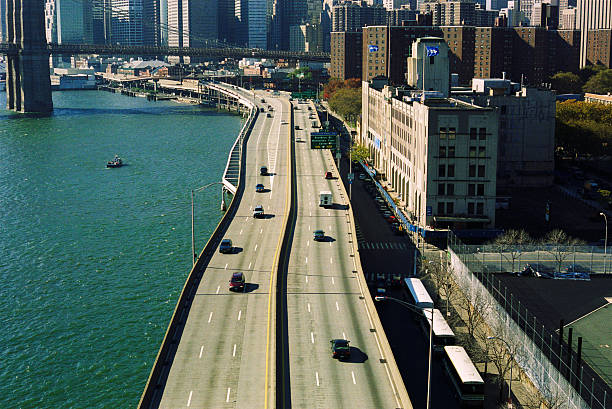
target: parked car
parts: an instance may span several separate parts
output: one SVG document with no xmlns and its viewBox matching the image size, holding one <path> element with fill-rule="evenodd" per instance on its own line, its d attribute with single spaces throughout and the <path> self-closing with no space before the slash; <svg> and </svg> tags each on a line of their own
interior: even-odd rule
<svg viewBox="0 0 612 409">
<path fill-rule="evenodd" d="M 229 239 L 223 239 L 220 244 L 219 247 L 219 252 L 222 253 L 231 253 L 233 250 L 233 245 L 231 240 Z"/>
<path fill-rule="evenodd" d="M 358 179 L 363 181 L 366 180 L 366 175 L 363 173 L 359 173 L 358 175 Z"/>
<path fill-rule="evenodd" d="M 313 238 L 314 241 L 323 241 L 325 238 L 325 234 L 323 230 L 315 230 L 313 234 L 314 237 Z"/>
<path fill-rule="evenodd" d="M 350 341 L 343 339 L 330 339 L 331 346 L 332 356 L 334 359 L 348 359 L 350 356 Z"/>
<path fill-rule="evenodd" d="M 229 290 L 231 291 L 235 291 L 240 290 L 244 292 L 246 289 L 246 284 L 244 274 L 241 272 L 234 272 L 229 282 Z"/>
</svg>

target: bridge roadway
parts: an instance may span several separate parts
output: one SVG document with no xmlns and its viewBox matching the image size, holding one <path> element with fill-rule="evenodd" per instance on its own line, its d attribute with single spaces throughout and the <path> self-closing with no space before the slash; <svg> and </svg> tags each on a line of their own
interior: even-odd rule
<svg viewBox="0 0 612 409">
<path fill-rule="evenodd" d="M 273 267 L 286 210 L 287 170 L 290 108 L 288 100 L 270 99 L 269 102 L 275 109 L 272 119 L 260 114 L 247 143 L 245 191 L 236 215 L 224 237 L 233 239 L 233 244 L 239 251 L 234 254 L 214 254 L 200 283 L 179 344 L 160 403 L 159 408 L 193 407 L 198 408 L 249 408 L 264 405 L 266 389 L 274 385 L 274 352 L 268 343 L 273 341 L 274 319 L 273 310 L 274 278 Z M 245 293 L 233 293 L 228 290 L 228 281 L 234 271 L 244 272 L 248 286 Z M 253 206 L 264 205 L 266 219 L 253 219 Z M 254 193 L 256 183 L 263 183 L 270 192 Z M 271 176 L 259 176 L 260 165 L 267 165 Z"/>
<path fill-rule="evenodd" d="M 291 104 L 285 96 L 275 97 L 258 91 L 254 101 L 260 106 L 273 105 L 272 119 L 261 113 L 246 144 L 245 191 L 236 215 L 224 237 L 232 239 L 239 251 L 234 254 L 214 254 L 198 287 L 158 408 L 276 408 L 412 408 L 403 385 L 395 386 L 389 367 L 397 369 L 390 350 L 383 353 L 380 336 L 373 328 L 381 329 L 373 321 L 375 310 L 366 306 L 367 288 L 364 280 L 358 280 L 352 242 L 348 199 L 338 179 L 326 180 L 323 172 L 331 170 L 337 178 L 330 151 L 311 150 L 309 142 L 314 106 L 294 101 L 294 118 L 291 114 Z M 297 196 L 295 225 L 290 224 L 292 238 L 287 270 L 280 269 L 286 281 L 286 303 L 276 303 L 276 260 L 279 255 L 285 217 L 288 213 L 290 143 L 295 145 L 295 157 Z M 329 341 L 333 338 L 349 338 L 353 357 L 345 363 L 332 359 Z M 244 271 L 248 285 L 245 293 L 231 293 L 228 289 L 228 281 L 233 271 Z M 319 190 L 332 190 L 335 204 L 330 210 L 318 206 Z M 264 219 L 253 219 L 252 208 L 262 203 L 268 217 Z M 313 242 L 313 232 L 322 228 L 330 239 L 324 242 Z M 270 192 L 254 193 L 255 183 L 263 183 Z M 271 176 L 259 176 L 260 165 L 267 165 Z M 276 305 L 288 320 L 279 326 Z M 232 87 L 234 91 L 253 99 L 253 93 L 240 91 Z M 280 345 L 288 347 L 288 353 L 281 352 Z"/>
<path fill-rule="evenodd" d="M 287 277 L 288 340 L 290 365 L 291 403 L 294 408 L 395 408 L 400 407 L 386 364 L 379 361 L 383 357 L 377 333 L 369 330 L 374 327 L 363 297 L 368 288 L 362 288 L 356 274 L 357 268 L 353 251 L 348 199 L 339 179 L 330 150 L 311 150 L 309 142 L 312 122 L 308 114 L 317 112 L 313 104 L 298 103 L 295 112 L 296 151 L 298 212 Z M 329 340 L 342 337 L 351 341 L 351 358 L 346 363 L 332 359 Z M 330 210 L 319 207 L 319 192 L 323 190 L 332 192 L 334 205 Z M 313 241 L 313 230 L 325 230 L 326 241 Z M 324 179 L 325 171 L 333 171 L 334 180 Z"/>
</svg>

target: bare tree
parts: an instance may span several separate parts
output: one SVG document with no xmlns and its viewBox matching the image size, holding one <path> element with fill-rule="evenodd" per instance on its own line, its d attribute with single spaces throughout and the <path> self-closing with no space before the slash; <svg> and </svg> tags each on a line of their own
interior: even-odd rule
<svg viewBox="0 0 612 409">
<path fill-rule="evenodd" d="M 485 318 L 489 312 L 492 306 L 492 302 L 490 297 L 482 292 L 472 290 L 468 293 L 464 292 L 458 292 L 456 306 L 463 318 L 469 337 L 475 340 L 481 331 L 483 331 L 486 326 Z"/>
<path fill-rule="evenodd" d="M 494 247 L 500 252 L 500 259 L 505 258 L 512 263 L 512 272 L 516 272 L 515 268 L 515 264 L 521 253 L 523 246 L 534 241 L 524 229 L 516 230 L 509 230 L 502 235 L 497 237 L 493 242 Z"/>
<path fill-rule="evenodd" d="M 514 357 L 520 346 L 514 343 L 509 335 L 508 331 L 505 327 L 499 326 L 494 330 L 495 338 L 486 340 L 487 344 L 487 354 L 488 358 L 497 370 L 498 376 L 496 382 L 499 388 L 499 396 L 500 402 L 503 398 L 505 389 L 506 379 L 514 363 Z"/>
<path fill-rule="evenodd" d="M 538 393 L 527 394 L 527 404 L 531 407 L 545 409 L 568 409 L 567 400 L 567 396 L 564 396 L 562 392 L 548 384 L 544 384 L 541 389 L 538 390 Z"/>
<path fill-rule="evenodd" d="M 574 250 L 575 246 L 585 244 L 582 240 L 568 236 L 563 230 L 556 229 L 549 232 L 542 241 L 542 245 L 546 246 L 546 251 L 555 259 L 557 266 L 557 271 L 560 272 L 562 267 Z"/>
</svg>

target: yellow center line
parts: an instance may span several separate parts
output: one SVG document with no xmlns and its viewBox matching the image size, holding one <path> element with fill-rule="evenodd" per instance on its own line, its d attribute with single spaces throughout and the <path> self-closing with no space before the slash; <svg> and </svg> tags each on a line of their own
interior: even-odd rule
<svg viewBox="0 0 612 409">
<path fill-rule="evenodd" d="M 279 253 L 282 243 L 289 216 L 288 207 L 290 203 L 290 197 L 292 178 L 291 172 L 286 182 L 286 191 L 285 214 L 283 225 L 275 253 L 274 262 L 270 277 L 269 286 L 267 328 L 266 358 L 264 405 L 264 409 L 268 408 L 269 367 L 270 353 L 270 342 L 272 329 L 271 326 L 271 317 L 272 295 L 274 292 L 272 286 L 279 262 Z M 292 109 L 290 104 L 289 115 L 289 134 L 287 163 L 287 167 L 290 168 L 291 164 L 291 131 L 292 127 L 291 114 Z"/>
</svg>

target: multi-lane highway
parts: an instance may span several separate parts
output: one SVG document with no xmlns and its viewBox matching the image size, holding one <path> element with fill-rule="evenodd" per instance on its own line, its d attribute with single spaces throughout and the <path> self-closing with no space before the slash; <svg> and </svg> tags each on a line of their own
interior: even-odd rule
<svg viewBox="0 0 612 409">
<path fill-rule="evenodd" d="M 164 408 L 178 408 L 182 407 L 211 408 L 263 406 L 274 379 L 274 352 L 271 345 L 274 328 L 273 299 L 274 291 L 269 291 L 275 280 L 273 266 L 280 244 L 281 231 L 287 208 L 287 172 L 290 108 L 287 100 L 270 99 L 265 103 L 275 107 L 271 119 L 262 113 L 255 125 L 247 142 L 245 190 L 235 217 L 224 237 L 232 239 L 235 250 L 232 254 L 215 253 L 208 265 L 195 297 L 173 362 L 159 407 Z M 233 272 L 244 272 L 247 284 L 245 293 L 228 291 L 228 282 Z M 263 205 L 266 216 L 262 219 L 253 219 L 253 207 Z M 255 185 L 263 182 L 266 192 L 256 193 Z M 267 166 L 269 174 L 265 176 L 260 175 L 260 166 Z"/>
<path fill-rule="evenodd" d="M 296 143 L 297 215 L 287 275 L 287 315 L 291 406 L 298 408 L 393 408 L 400 407 L 386 364 L 381 363 L 382 353 L 378 334 L 369 330 L 374 327 L 364 299 L 367 288 L 362 288 L 357 277 L 357 267 L 353 251 L 348 199 L 339 179 L 329 150 L 311 150 L 309 145 L 312 119 L 308 115 L 316 112 L 312 104 L 298 102 L 295 106 Z M 347 361 L 332 360 L 330 339 L 342 338 L 350 340 L 351 356 Z M 319 191 L 332 191 L 334 205 L 331 209 L 319 206 Z M 320 229 L 325 231 L 325 241 L 313 241 L 313 232 Z M 332 171 L 333 179 L 325 179 L 324 174 Z"/>
</svg>

